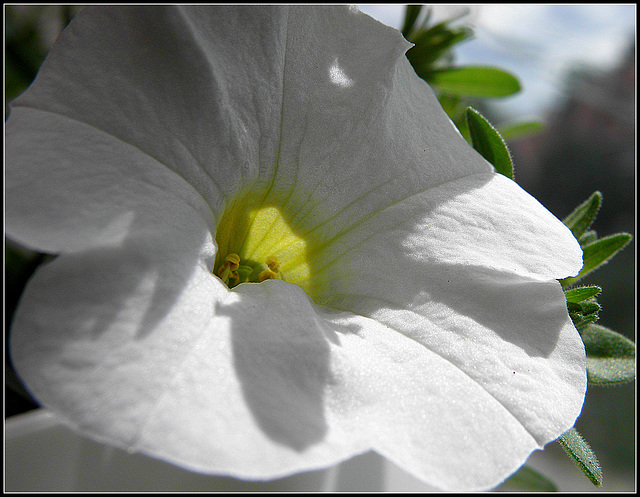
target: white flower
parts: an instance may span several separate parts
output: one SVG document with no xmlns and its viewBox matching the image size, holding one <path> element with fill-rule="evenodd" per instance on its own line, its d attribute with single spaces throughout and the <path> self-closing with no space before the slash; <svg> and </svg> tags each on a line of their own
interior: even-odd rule
<svg viewBox="0 0 640 497">
<path fill-rule="evenodd" d="M 86 7 L 59 38 L 31 88 L 14 102 L 6 128 L 6 234 L 33 249 L 60 255 L 38 270 L 25 291 L 12 328 L 12 355 L 16 368 L 35 397 L 83 434 L 200 471 L 252 479 L 272 478 L 331 465 L 371 448 L 425 481 L 445 489 L 489 489 L 518 468 L 531 453 L 570 428 L 581 410 L 586 385 L 584 345 L 568 316 L 563 293 L 556 279 L 576 274 L 582 265 L 580 248 L 565 226 L 513 182 L 497 174 L 456 132 L 426 84 L 416 76 L 404 55 L 409 45 L 398 32 L 346 7 Z"/>
</svg>

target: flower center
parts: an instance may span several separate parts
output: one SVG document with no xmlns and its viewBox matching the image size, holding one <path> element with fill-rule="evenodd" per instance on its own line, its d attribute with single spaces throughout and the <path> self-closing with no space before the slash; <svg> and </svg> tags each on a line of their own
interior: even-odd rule
<svg viewBox="0 0 640 497">
<path fill-rule="evenodd" d="M 218 249 L 213 272 L 231 289 L 241 283 L 258 283 L 268 279 L 278 279 L 297 284 L 306 290 L 312 284 L 310 265 L 307 259 L 307 242 L 292 230 L 279 208 L 273 206 L 253 208 L 247 206 L 245 202 L 241 201 L 229 204 L 217 226 L 216 239 Z"/>
</svg>

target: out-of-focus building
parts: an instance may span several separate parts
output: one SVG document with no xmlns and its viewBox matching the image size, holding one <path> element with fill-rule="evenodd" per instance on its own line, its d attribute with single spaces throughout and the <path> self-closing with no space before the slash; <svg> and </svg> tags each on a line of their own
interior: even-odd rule
<svg viewBox="0 0 640 497">
<path fill-rule="evenodd" d="M 563 217 L 595 190 L 600 190 L 603 195 L 603 208 L 599 214 L 596 227 L 604 234 L 621 231 L 633 232 L 634 228 L 635 210 L 635 92 L 636 85 L 635 49 L 633 44 L 620 65 L 612 71 L 604 72 L 586 68 L 577 68 L 568 75 L 566 85 L 566 98 L 549 116 L 544 133 L 511 143 L 510 147 L 515 160 L 517 181 L 559 217 Z"/>
</svg>

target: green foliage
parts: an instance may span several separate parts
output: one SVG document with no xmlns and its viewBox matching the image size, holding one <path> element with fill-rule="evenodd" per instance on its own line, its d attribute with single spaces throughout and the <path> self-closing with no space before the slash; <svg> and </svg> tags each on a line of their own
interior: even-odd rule
<svg viewBox="0 0 640 497">
<path fill-rule="evenodd" d="M 559 443 L 570 457 L 595 486 L 601 486 L 602 482 L 602 472 L 597 458 L 589 445 L 575 429 L 571 428 L 562 435 L 558 440 Z"/>
<path fill-rule="evenodd" d="M 468 128 L 472 146 L 488 161 L 494 166 L 497 172 L 513 180 L 513 165 L 510 153 L 505 142 L 497 130 L 476 110 L 469 106 L 466 111 L 466 116 Z"/>
<path fill-rule="evenodd" d="M 581 334 L 587 354 L 587 371 L 590 384 L 597 385 L 611 385 L 635 380 L 635 344 L 624 336 L 603 326 L 594 324 L 601 309 L 595 298 L 601 291 L 600 286 L 590 285 L 565 290 L 568 312 L 574 324 Z M 607 262 L 631 240 L 631 235 L 624 233 L 617 234 L 598 239 L 596 232 L 589 229 L 600 207 L 602 199 L 601 193 L 596 191 L 570 214 L 563 221 L 579 241 L 583 250 L 583 267 L 578 276 L 561 280 L 562 286 L 566 288 Z"/>
<path fill-rule="evenodd" d="M 465 139 L 470 142 L 469 130 L 467 126 L 465 113 L 469 103 L 459 97 L 445 94 L 438 95 L 438 99 L 443 109 L 454 123 Z"/>
<path fill-rule="evenodd" d="M 598 286 L 592 285 L 590 286 L 586 286 L 578 287 L 565 291 L 565 296 L 568 303 L 579 303 L 596 296 L 601 293 L 602 289 Z"/>
<path fill-rule="evenodd" d="M 452 47 L 472 37 L 472 30 L 465 26 L 451 26 L 461 15 L 430 26 L 431 11 L 427 9 L 422 21 L 418 21 L 423 11 L 421 6 L 412 5 L 407 7 L 402 31 L 406 38 L 415 45 L 407 52 L 407 57 L 417 74 L 431 85 L 436 93 L 443 108 L 463 135 L 469 139 L 465 110 L 470 105 L 469 98 L 491 98 L 508 96 L 520 91 L 521 85 L 515 76 L 499 68 L 478 66 L 457 67 L 453 65 Z M 530 132 L 534 126 L 530 126 L 524 130 Z"/>
<path fill-rule="evenodd" d="M 590 385 L 615 385 L 635 381 L 635 343 L 624 336 L 603 326 L 595 324 L 588 324 L 581 332 L 587 355 L 587 372 Z"/>
<path fill-rule="evenodd" d="M 572 303 L 568 302 L 567 306 L 569 311 L 569 314 L 575 326 L 580 332 L 585 326 L 598 320 L 598 313 L 601 309 L 601 306 L 593 299 L 589 299 L 588 301 L 579 303 Z"/>
<path fill-rule="evenodd" d="M 623 233 L 619 233 L 582 244 L 584 265 L 580 272 L 577 276 L 563 279 L 560 284 L 565 288 L 580 280 L 601 266 L 607 263 L 614 255 L 628 244 L 632 238 L 631 234 Z"/>
<path fill-rule="evenodd" d="M 510 96 L 520 91 L 521 86 L 517 78 L 504 70 L 492 67 L 474 66 L 438 69 L 420 74 L 431 86 L 436 87 L 443 93 L 466 97 L 490 98 Z"/>
<path fill-rule="evenodd" d="M 499 132 L 505 141 L 509 141 L 530 136 L 543 131 L 544 125 L 542 122 L 534 120 L 535 121 L 526 121 L 504 126 L 499 129 Z"/>
<path fill-rule="evenodd" d="M 631 241 L 632 235 L 625 233 L 620 233 L 598 239 L 596 231 L 589 230 L 601 205 L 602 195 L 597 190 L 562 221 L 568 227 L 579 242 L 583 251 L 583 267 L 578 275 L 560 280 L 563 288 L 569 287 L 607 262 Z"/>
<path fill-rule="evenodd" d="M 469 108 L 469 98 L 493 98 L 513 95 L 521 89 L 516 77 L 500 69 L 487 67 L 455 67 L 452 50 L 457 44 L 473 38 L 472 30 L 467 27 L 451 25 L 457 17 L 430 26 L 431 13 L 420 5 L 407 5 L 402 35 L 416 45 L 407 52 L 407 57 L 420 77 L 430 83 L 436 93 L 443 108 L 462 133 L 483 156 L 493 164 L 497 171 L 509 177 L 513 178 L 513 165 L 504 141 L 539 132 L 544 127 L 540 122 L 530 121 L 500 128 L 499 132 L 475 110 Z M 569 315 L 582 336 L 587 356 L 587 374 L 590 385 L 615 385 L 635 380 L 635 344 L 626 337 L 595 322 L 599 318 L 600 306 L 596 300 L 602 289 L 597 285 L 570 287 L 608 261 L 632 239 L 627 233 L 616 234 L 599 239 L 597 233 L 590 228 L 600 207 L 602 196 L 597 191 L 563 220 L 579 242 L 584 252 L 584 267 L 578 276 L 561 280 L 565 293 Z M 37 16 L 15 29 L 7 24 L 5 59 L 6 79 L 5 97 L 8 102 L 21 92 L 31 82 L 47 50 L 37 37 Z M 570 457 L 595 485 L 600 486 L 602 482 L 602 473 L 596 457 L 589 445 L 573 427 L 557 439 Z M 504 485 L 515 485 L 519 490 L 534 491 L 557 491 L 554 484 L 527 466 L 523 466 L 506 481 Z M 26 277 L 45 257 L 41 256 L 33 260 L 22 263 L 26 269 L 21 269 L 20 279 L 26 281 Z M 76 11 L 77 7 L 58 7 L 64 26 Z M 6 252 L 8 277 L 14 274 L 9 270 L 17 264 L 12 253 Z M 248 278 L 248 266 L 237 271 Z M 9 17 L 13 14 L 9 5 L 6 12 Z M 509 158 L 510 170 L 505 158 Z"/>
<path fill-rule="evenodd" d="M 570 214 L 562 221 L 572 232 L 578 241 L 586 232 L 593 222 L 601 204 L 602 196 L 600 192 L 596 190 L 586 201 L 581 204 Z"/>
<path fill-rule="evenodd" d="M 597 234 L 596 232 L 592 230 L 587 230 L 578 240 L 580 244 L 582 248 L 583 247 L 592 243 L 596 241 L 597 239 Z"/>
<path fill-rule="evenodd" d="M 466 27 L 451 27 L 450 23 L 457 18 L 450 19 L 429 27 L 430 10 L 417 28 L 415 23 L 419 14 L 415 12 L 415 8 L 407 12 L 405 19 L 405 25 L 410 24 L 412 29 L 406 34 L 403 28 L 403 33 L 410 42 L 415 44 L 407 53 L 407 57 L 419 76 L 424 78 L 433 71 L 442 60 L 450 58 L 450 50 L 456 44 L 467 39 L 471 36 L 471 30 Z"/>
<path fill-rule="evenodd" d="M 407 5 L 406 7 L 404 23 L 401 31 L 403 35 L 406 39 L 410 39 L 410 36 L 413 30 L 415 24 L 420 14 L 423 5 Z"/>
<path fill-rule="evenodd" d="M 571 319 L 578 330 L 582 329 L 589 324 L 594 322 L 599 318 L 598 314 L 602 307 L 596 301 L 595 296 L 601 292 L 601 288 L 597 286 L 585 286 L 565 291 L 565 295 L 567 302 L 567 306 Z"/>
</svg>

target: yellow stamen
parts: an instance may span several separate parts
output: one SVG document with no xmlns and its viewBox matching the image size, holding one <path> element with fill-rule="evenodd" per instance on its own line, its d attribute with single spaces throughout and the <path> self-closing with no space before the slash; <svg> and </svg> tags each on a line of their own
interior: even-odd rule
<svg viewBox="0 0 640 497">
<path fill-rule="evenodd" d="M 252 196 L 240 197 L 228 203 L 216 227 L 216 243 L 219 251 L 214 262 L 214 273 L 231 289 L 243 283 L 258 283 L 268 279 L 276 279 L 299 285 L 313 298 L 321 286 L 318 279 L 312 278 L 310 261 L 308 255 L 307 241 L 299 234 L 305 229 L 304 225 L 296 226 L 296 230 L 292 229 L 287 217 L 287 212 L 273 205 L 263 205 L 266 200 L 257 194 L 255 201 Z"/>
<path fill-rule="evenodd" d="M 258 277 L 260 283 L 268 279 L 279 279 L 277 273 L 269 269 L 266 269 L 260 273 Z"/>
<path fill-rule="evenodd" d="M 224 283 L 229 286 L 229 282 L 231 279 L 235 280 L 237 285 L 239 278 L 237 272 L 236 272 L 239 266 L 240 258 L 236 253 L 232 253 L 225 256 L 225 261 L 220 267 L 218 271 L 218 275 Z"/>
<path fill-rule="evenodd" d="M 272 271 L 277 274 L 280 270 L 280 262 L 275 256 L 271 255 L 271 256 L 267 257 L 266 262 L 267 267 Z"/>
<path fill-rule="evenodd" d="M 225 258 L 225 262 L 229 262 L 231 270 L 233 271 L 237 270 L 238 267 L 240 262 L 240 256 L 234 253 L 229 253 Z"/>
</svg>

